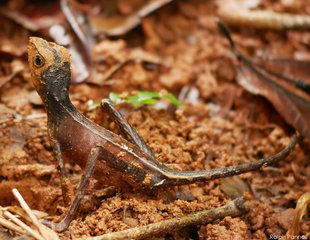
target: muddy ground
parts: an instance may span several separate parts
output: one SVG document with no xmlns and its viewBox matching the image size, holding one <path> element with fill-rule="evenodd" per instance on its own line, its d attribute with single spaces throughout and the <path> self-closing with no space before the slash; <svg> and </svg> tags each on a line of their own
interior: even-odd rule
<svg viewBox="0 0 310 240">
<path fill-rule="evenodd" d="M 141 26 L 120 38 L 105 39 L 96 44 L 92 53 L 96 68 L 103 71 L 128 58 L 148 57 L 161 64 L 146 64 L 136 61 L 123 67 L 101 85 L 83 83 L 71 85 L 70 97 L 74 105 L 86 116 L 116 132 L 117 128 L 100 113 L 100 109 L 89 110 L 88 100 L 98 102 L 112 91 L 120 93 L 141 90 L 159 91 L 164 89 L 182 97 L 183 106 L 177 107 L 167 104 L 137 108 L 131 107 L 122 108 L 129 122 L 134 126 L 156 154 L 157 159 L 176 170 L 198 170 L 216 168 L 250 162 L 277 153 L 288 144 L 292 130 L 266 99 L 249 93 L 236 83 L 236 72 L 233 66 L 238 63 L 231 51 L 228 42 L 219 30 L 214 19 L 217 14 L 217 1 L 174 1 L 143 19 Z M 237 181 L 226 179 L 150 191 L 134 190 L 120 191 L 109 186 L 98 185 L 94 179 L 88 191 L 89 196 L 84 202 L 79 212 L 67 231 L 60 235 L 62 239 L 93 236 L 156 222 L 227 204 L 235 196 L 241 196 L 248 191 L 256 205 L 249 213 L 239 217 L 228 217 L 206 225 L 189 228 L 179 232 L 163 235 L 160 239 L 267 239 L 273 236 L 284 236 L 291 223 L 297 200 L 304 193 L 310 191 L 309 145 L 306 139 L 302 145 L 298 144 L 289 156 L 275 165 L 258 171 L 239 175 Z M 61 192 L 59 175 L 47 134 L 45 109 L 34 94 L 25 53 L 18 57 L 2 54 L 0 73 L 4 76 L 10 73 L 13 61 L 19 61 L 23 70 L 1 87 L 0 104 L 0 206 L 18 205 L 11 192 L 12 187 L 18 189 L 32 209 L 44 211 L 54 220 L 65 211 Z M 235 40 L 241 50 L 250 57 L 263 49 L 268 54 L 293 57 L 296 52 L 310 57 L 309 32 L 293 31 L 279 32 L 241 28 L 231 28 Z M 6 29 L 9 20 L 2 18 L 0 32 L 3 46 L 9 32 L 11 41 L 24 52 L 28 36 L 35 35 L 15 24 L 13 32 Z M 83 171 L 73 163 L 66 163 L 75 190 Z M 260 8 L 279 11 L 286 11 L 280 0 L 271 5 L 268 1 L 261 1 Z M 308 217 L 301 222 L 301 235 L 309 238 L 310 222 Z M 299 4 L 291 12 L 310 14 L 309 6 Z"/>
</svg>

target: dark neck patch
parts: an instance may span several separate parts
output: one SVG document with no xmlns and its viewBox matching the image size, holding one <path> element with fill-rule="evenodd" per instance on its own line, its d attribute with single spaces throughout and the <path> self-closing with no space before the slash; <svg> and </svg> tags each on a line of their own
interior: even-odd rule
<svg viewBox="0 0 310 240">
<path fill-rule="evenodd" d="M 51 104 L 55 104 L 55 101 L 60 102 L 69 99 L 68 94 L 69 96 L 69 90 L 71 78 L 70 67 L 70 63 L 68 62 L 64 62 L 64 63 L 60 65 L 57 64 L 49 66 L 47 69 L 42 72 L 40 76 L 44 83 L 40 89 L 39 88 L 40 94 L 44 100 L 46 106 L 50 105 Z"/>
</svg>

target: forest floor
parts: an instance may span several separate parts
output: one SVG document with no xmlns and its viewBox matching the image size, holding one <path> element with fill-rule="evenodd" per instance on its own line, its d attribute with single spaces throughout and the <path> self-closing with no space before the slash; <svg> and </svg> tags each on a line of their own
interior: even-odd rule
<svg viewBox="0 0 310 240">
<path fill-rule="evenodd" d="M 288 145 L 292 131 L 269 101 L 249 93 L 237 83 L 235 66 L 238 62 L 231 50 L 229 43 L 219 29 L 215 20 L 220 1 L 173 1 L 143 19 L 140 26 L 122 37 L 106 38 L 95 44 L 91 54 L 95 60 L 94 68 L 103 72 L 128 58 L 137 60 L 124 66 L 111 77 L 100 84 L 80 83 L 71 85 L 70 97 L 74 105 L 87 117 L 98 123 L 106 122 L 99 109 L 89 109 L 89 99 L 96 103 L 113 92 L 129 92 L 137 90 L 154 91 L 166 90 L 181 98 L 183 106 L 175 107 L 166 103 L 136 108 L 126 106 L 126 117 L 153 150 L 158 160 L 177 170 L 200 170 L 224 167 L 249 162 L 275 154 Z M 159 239 L 263 239 L 267 239 L 273 236 L 284 236 L 292 222 L 296 202 L 303 193 L 310 192 L 309 142 L 303 141 L 303 146 L 298 144 L 288 157 L 274 165 L 257 171 L 243 174 L 236 177 L 150 191 L 130 189 L 123 191 L 99 184 L 93 179 L 88 190 L 89 198 L 85 200 L 68 230 L 58 236 L 64 239 L 93 236 L 144 225 L 224 205 L 237 196 L 250 195 L 255 207 L 249 212 L 239 217 L 227 217 L 206 225 L 190 227 L 179 232 L 162 235 Z M 0 76 L 8 75 L 16 65 L 22 68 L 12 79 L 1 86 L 0 95 L 0 206 L 18 205 L 11 192 L 12 188 L 17 188 L 31 208 L 45 212 L 54 220 L 65 211 L 61 191 L 59 174 L 47 134 L 45 109 L 34 92 L 27 63 L 26 48 L 29 35 L 45 36 L 40 33 L 32 33 L 7 19 L 0 17 L 1 62 Z M 310 48 L 310 33 L 305 31 L 285 31 L 257 30 L 244 27 L 230 28 L 234 41 L 246 56 L 255 56 L 258 52 L 293 58 L 297 52 L 309 58 Z M 76 190 L 82 173 L 81 169 L 73 163 L 67 163 L 71 181 Z M 267 10 L 286 11 L 281 1 L 261 0 L 259 7 Z M 309 238 L 310 223 L 309 218 L 301 222 L 300 236 Z M 299 4 L 293 12 L 310 14 L 310 7 Z M 107 127 L 114 132 L 119 131 L 111 122 Z M 138 59 L 149 59 L 159 64 L 146 63 Z M 20 48 L 7 53 L 12 46 Z"/>
</svg>

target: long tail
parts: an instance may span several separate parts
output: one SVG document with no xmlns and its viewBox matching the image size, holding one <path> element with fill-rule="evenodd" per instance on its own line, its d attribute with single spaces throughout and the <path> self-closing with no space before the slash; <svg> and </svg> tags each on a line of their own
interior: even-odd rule
<svg viewBox="0 0 310 240">
<path fill-rule="evenodd" d="M 261 168 L 266 167 L 279 161 L 283 159 L 289 155 L 294 148 L 296 144 L 298 138 L 296 133 L 291 136 L 290 143 L 284 149 L 276 154 L 259 160 L 255 162 L 242 164 L 235 166 L 233 166 L 208 170 L 196 171 L 179 171 L 173 170 L 169 168 L 166 168 L 163 174 L 166 178 L 166 179 L 157 185 L 154 186 L 161 186 L 180 185 L 192 183 L 199 181 L 205 181 L 237 175 L 248 172 L 257 170 Z"/>
</svg>

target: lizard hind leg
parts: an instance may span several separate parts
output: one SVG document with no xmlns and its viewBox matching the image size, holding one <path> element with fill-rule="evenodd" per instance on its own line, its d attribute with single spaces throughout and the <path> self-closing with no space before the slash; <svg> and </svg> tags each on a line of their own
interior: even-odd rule
<svg viewBox="0 0 310 240">
<path fill-rule="evenodd" d="M 115 107 L 109 99 L 103 99 L 100 106 L 102 111 L 108 113 L 112 118 L 119 128 L 122 134 L 128 141 L 137 146 L 144 152 L 153 158 L 155 156 L 153 152 L 147 144 L 139 134 L 121 114 L 118 109 L 115 108 Z"/>
</svg>

